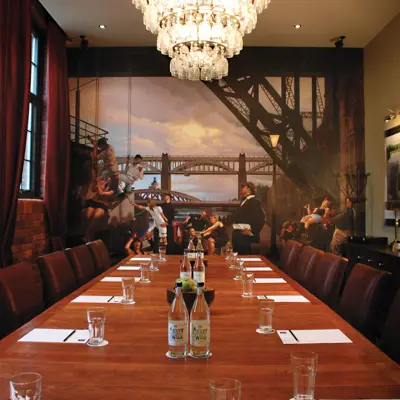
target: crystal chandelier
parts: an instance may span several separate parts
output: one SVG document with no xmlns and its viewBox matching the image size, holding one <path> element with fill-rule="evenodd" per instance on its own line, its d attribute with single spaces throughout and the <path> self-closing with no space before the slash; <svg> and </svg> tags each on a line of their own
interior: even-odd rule
<svg viewBox="0 0 400 400">
<path fill-rule="evenodd" d="M 268 5 L 271 0 L 131 0 L 136 7 L 143 12 L 143 18 L 146 29 L 157 35 L 157 49 L 163 54 L 171 57 L 170 68 L 171 75 L 183 79 L 209 81 L 213 79 L 220 79 L 228 74 L 228 63 L 227 59 L 239 54 L 243 47 L 243 36 L 249 33 L 255 28 L 257 21 L 257 13 L 261 13 Z"/>
</svg>

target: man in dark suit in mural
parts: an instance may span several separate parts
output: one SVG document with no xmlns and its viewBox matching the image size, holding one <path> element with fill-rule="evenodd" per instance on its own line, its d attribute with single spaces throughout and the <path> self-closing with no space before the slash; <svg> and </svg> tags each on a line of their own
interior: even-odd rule
<svg viewBox="0 0 400 400">
<path fill-rule="evenodd" d="M 233 229 L 232 238 L 233 250 L 241 254 L 250 254 L 251 250 L 251 243 L 258 243 L 260 240 L 260 233 L 265 223 L 265 216 L 260 200 L 255 197 L 256 188 L 253 182 L 248 182 L 242 185 L 241 190 L 242 201 L 233 218 Z"/>
</svg>

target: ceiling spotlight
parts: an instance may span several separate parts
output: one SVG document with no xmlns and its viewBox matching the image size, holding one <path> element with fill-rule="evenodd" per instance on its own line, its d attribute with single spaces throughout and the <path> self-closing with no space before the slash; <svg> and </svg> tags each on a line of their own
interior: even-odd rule
<svg viewBox="0 0 400 400">
<path fill-rule="evenodd" d="M 389 115 L 385 117 L 385 122 L 388 122 L 396 118 L 396 114 L 393 110 L 389 109 L 388 109 L 390 113 Z"/>
<path fill-rule="evenodd" d="M 99 27 L 101 29 L 106 29 L 106 25 L 102 24 L 100 24 Z"/>
<path fill-rule="evenodd" d="M 297 24 L 295 25 L 294 26 L 295 29 L 299 29 L 303 26 L 301 24 Z"/>
</svg>

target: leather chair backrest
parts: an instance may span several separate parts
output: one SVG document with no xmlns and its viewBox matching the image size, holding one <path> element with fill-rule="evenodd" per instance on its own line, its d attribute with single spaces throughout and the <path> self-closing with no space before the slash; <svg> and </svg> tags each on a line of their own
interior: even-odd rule
<svg viewBox="0 0 400 400">
<path fill-rule="evenodd" d="M 391 274 L 389 272 L 378 270 L 363 264 L 356 264 L 353 269 L 345 285 L 340 301 L 338 309 L 339 314 L 358 330 L 371 340 L 375 341 L 380 335 L 384 320 L 386 319 L 388 309 L 393 298 L 394 290 L 394 286 Z"/>
<path fill-rule="evenodd" d="M 12 265 L 0 270 L 0 337 L 4 336 L 26 323 L 45 309 L 45 305 L 42 279 L 37 265 L 26 262 Z"/>
<path fill-rule="evenodd" d="M 86 245 L 81 245 L 76 247 L 67 249 L 65 251 L 72 266 L 76 277 L 76 279 L 79 285 L 82 285 L 91 280 L 97 273 L 94 262 L 93 258 L 89 249 Z"/>
<path fill-rule="evenodd" d="M 87 243 L 87 245 L 92 255 L 96 269 L 99 273 L 101 273 L 110 268 L 110 261 L 108 251 L 102 240 L 98 240 L 91 242 Z"/>
<path fill-rule="evenodd" d="M 77 281 L 71 265 L 64 251 L 59 251 L 39 257 L 38 260 L 39 267 L 43 278 L 46 304 L 51 305 L 62 299 L 64 297 L 69 294 L 77 288 Z"/>
<path fill-rule="evenodd" d="M 291 276 L 298 282 L 304 286 L 307 286 L 307 283 L 310 277 L 310 274 L 315 265 L 317 264 L 324 253 L 323 251 L 314 248 L 310 246 L 304 246 L 301 250 L 298 257 L 295 269 Z"/>
<path fill-rule="evenodd" d="M 283 248 L 281 252 L 280 261 L 281 268 L 291 276 L 295 269 L 297 261 L 300 251 L 303 246 L 303 244 L 299 242 L 293 240 L 289 240 Z"/>
<path fill-rule="evenodd" d="M 329 253 L 324 253 L 312 266 L 312 268 L 309 274 L 309 278 L 304 286 L 317 297 L 332 308 L 335 309 L 338 303 L 340 292 L 348 264 L 348 260 L 342 257 Z"/>
<path fill-rule="evenodd" d="M 380 340 L 378 342 L 380 348 L 390 357 L 395 361 L 400 364 L 400 344 L 399 340 L 400 324 L 400 289 L 399 289 L 391 305 L 389 310 L 387 319 L 385 322 Z"/>
</svg>

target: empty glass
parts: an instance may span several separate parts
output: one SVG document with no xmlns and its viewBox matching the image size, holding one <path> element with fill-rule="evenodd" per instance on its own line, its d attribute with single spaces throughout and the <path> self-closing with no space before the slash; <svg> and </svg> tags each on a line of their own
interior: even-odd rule
<svg viewBox="0 0 400 400">
<path fill-rule="evenodd" d="M 293 372 L 294 392 L 294 400 L 314 400 L 315 380 L 317 369 L 318 355 L 313 352 L 297 352 L 291 354 L 291 363 Z"/>
<path fill-rule="evenodd" d="M 164 246 L 159 246 L 159 261 L 163 261 L 162 262 L 166 261 L 165 254 L 166 256 L 166 247 Z"/>
<path fill-rule="evenodd" d="M 244 263 L 240 258 L 236 258 L 235 267 L 236 274 L 235 275 L 234 280 L 242 280 L 243 276 L 243 269 Z"/>
<path fill-rule="evenodd" d="M 150 283 L 150 264 L 148 263 L 141 263 L 140 266 L 141 273 L 141 277 L 139 282 L 144 283 Z"/>
<path fill-rule="evenodd" d="M 236 266 L 236 262 L 238 253 L 234 252 L 233 251 L 229 260 L 228 259 L 229 264 L 229 268 L 234 269 Z"/>
<path fill-rule="evenodd" d="M 124 277 L 123 276 L 122 281 L 123 300 L 122 302 L 126 304 L 131 304 L 135 303 L 134 298 L 134 290 L 135 278 L 133 277 Z"/>
<path fill-rule="evenodd" d="M 209 383 L 210 393 L 210 400 L 239 400 L 241 397 L 241 382 L 237 380 L 233 379 L 225 378 L 214 380 Z"/>
<path fill-rule="evenodd" d="M 90 346 L 102 346 L 104 341 L 104 334 L 106 315 L 106 309 L 102 307 L 95 307 L 87 309 L 87 313 L 89 332 L 89 339 L 87 343 Z"/>
<path fill-rule="evenodd" d="M 10 381 L 10 400 L 40 400 L 41 398 L 42 378 L 40 374 L 34 373 L 22 373 L 12 377 Z"/>
<path fill-rule="evenodd" d="M 243 275 L 243 281 L 242 279 L 243 285 L 243 290 L 242 297 L 250 298 L 253 297 L 253 290 L 254 274 L 245 272 Z"/>
<path fill-rule="evenodd" d="M 150 265 L 150 270 L 153 271 L 157 271 L 159 270 L 158 265 L 159 259 L 159 255 L 157 254 L 151 254 L 150 257 L 151 260 Z"/>
<path fill-rule="evenodd" d="M 259 329 L 256 329 L 258 333 L 266 334 L 270 334 L 276 331 L 272 327 L 272 320 L 274 308 L 275 300 L 266 298 L 268 299 L 260 299 L 258 304 L 259 308 Z"/>
</svg>

